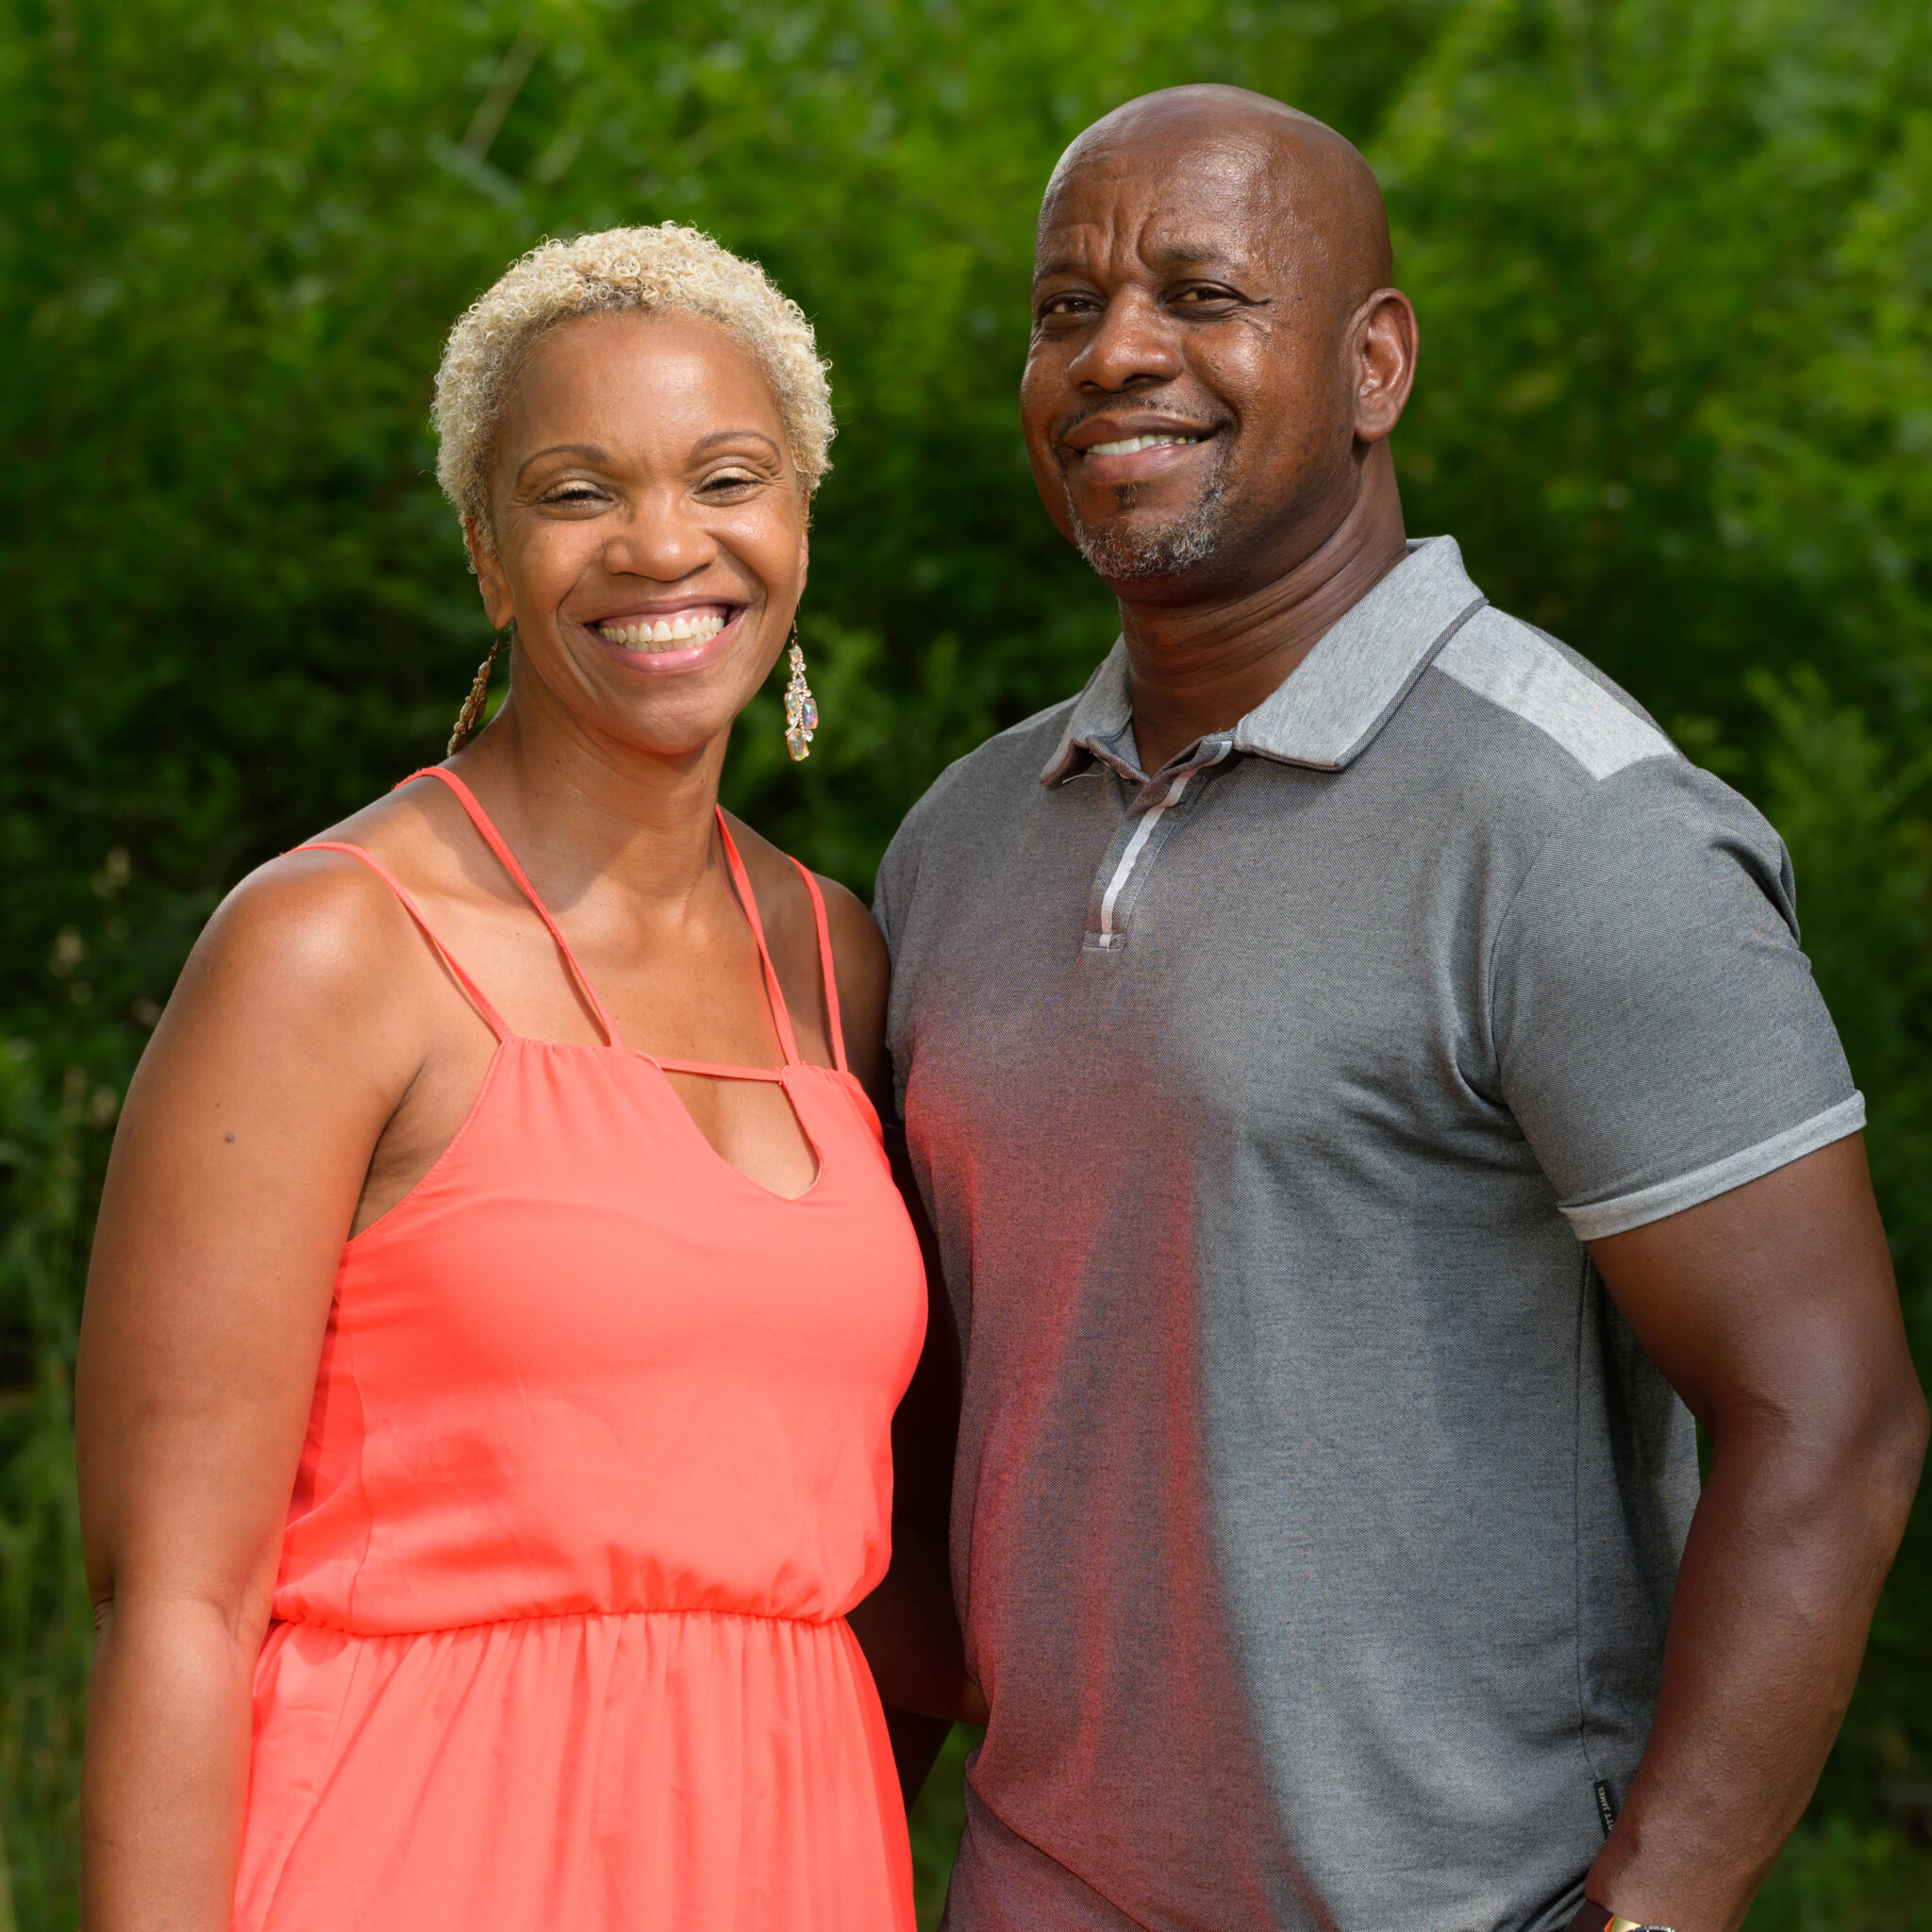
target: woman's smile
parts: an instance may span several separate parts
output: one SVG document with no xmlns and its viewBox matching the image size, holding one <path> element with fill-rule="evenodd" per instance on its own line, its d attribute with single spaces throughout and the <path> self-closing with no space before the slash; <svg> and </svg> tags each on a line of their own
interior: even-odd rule
<svg viewBox="0 0 1932 1932">
<path fill-rule="evenodd" d="M 632 670 L 659 674 L 697 669 L 721 659 L 733 650 L 744 632 L 740 621 L 746 607 L 717 601 L 616 613 L 585 625 L 615 661 Z"/>
</svg>

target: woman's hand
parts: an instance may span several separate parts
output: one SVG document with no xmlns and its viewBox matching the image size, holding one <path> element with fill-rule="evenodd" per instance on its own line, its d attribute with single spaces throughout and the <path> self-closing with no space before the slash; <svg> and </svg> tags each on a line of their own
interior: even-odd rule
<svg viewBox="0 0 1932 1932">
<path fill-rule="evenodd" d="M 350 858 L 309 853 L 279 860 L 243 884 L 218 913 L 191 958 L 131 1087 L 109 1165 L 83 1316 L 76 1395 L 82 1529 L 98 1630 L 84 1761 L 82 1925 L 90 1932 L 165 1925 L 181 1932 L 227 1932 L 250 1763 L 252 1676 L 269 1620 L 282 1530 L 308 1423 L 337 1268 L 376 1143 L 424 1058 L 409 962 L 427 974 L 423 946 L 387 891 Z"/>
</svg>

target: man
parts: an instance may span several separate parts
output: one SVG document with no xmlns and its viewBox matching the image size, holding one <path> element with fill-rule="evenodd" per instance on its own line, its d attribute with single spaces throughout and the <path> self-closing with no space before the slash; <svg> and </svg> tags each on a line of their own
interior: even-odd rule
<svg viewBox="0 0 1932 1932">
<path fill-rule="evenodd" d="M 949 1911 L 958 1931 L 1304 1926 L 1343 1932 L 1540 1932 L 1635 1922 L 1705 1932 L 1733 1928 L 1804 1805 L 1838 1725 L 1916 1482 L 1926 1429 L 1858 1136 L 1864 1113 L 1796 939 L 1786 855 L 1751 807 L 1681 757 L 1637 705 L 1567 648 L 1486 605 L 1449 539 L 1407 542 L 1390 447 L 1417 355 L 1374 176 L 1341 137 L 1274 101 L 1227 88 L 1183 88 L 1127 104 L 1075 141 L 1052 176 L 1041 220 L 1024 425 L 1044 505 L 1119 598 L 1123 639 L 1078 697 L 1005 733 L 947 772 L 908 820 L 882 867 L 877 906 L 897 962 L 890 1028 L 911 1157 L 937 1231 L 964 1356 L 951 1560 L 970 1665 L 991 1702 Z M 1711 1440 L 1700 1500 L 1692 1412 Z"/>
</svg>

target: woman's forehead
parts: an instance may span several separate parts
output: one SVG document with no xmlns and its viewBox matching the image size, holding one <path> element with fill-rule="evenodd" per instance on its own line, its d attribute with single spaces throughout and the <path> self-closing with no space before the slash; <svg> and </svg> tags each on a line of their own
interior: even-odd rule
<svg viewBox="0 0 1932 1932">
<path fill-rule="evenodd" d="M 546 332 L 530 347 L 505 403 L 502 441 L 508 444 L 558 429 L 596 425 L 598 440 L 684 441 L 715 428 L 722 415 L 749 424 L 782 441 L 782 413 L 754 355 L 724 326 L 711 319 L 682 311 L 603 312 L 569 319 Z"/>
</svg>

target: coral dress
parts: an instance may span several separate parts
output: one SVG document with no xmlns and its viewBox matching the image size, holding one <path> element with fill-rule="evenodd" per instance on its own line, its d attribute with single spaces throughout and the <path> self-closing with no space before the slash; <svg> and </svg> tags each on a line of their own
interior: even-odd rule
<svg viewBox="0 0 1932 1932">
<path fill-rule="evenodd" d="M 733 883 L 762 958 L 783 1069 L 718 1068 L 658 1060 L 625 1046 L 524 874 L 466 787 L 437 771 L 541 915 L 601 1023 L 605 1044 L 560 1044 L 515 1035 L 376 860 L 349 846 L 394 889 L 500 1041 L 482 1090 L 458 1138 L 408 1196 L 345 1245 L 255 1690 L 251 1781 L 234 1924 L 257 1932 L 909 1932 L 913 1923 L 906 1825 L 881 1709 L 844 1614 L 877 1583 L 889 1560 L 890 1424 L 921 1346 L 926 1308 L 922 1261 L 867 1099 L 845 1065 L 824 908 L 810 876 L 836 1071 L 802 1062 L 741 859 L 719 818 Z M 763 1190 L 713 1151 L 665 1078 L 665 1069 L 779 1082 L 819 1159 L 816 1181 L 795 1200 Z"/>
</svg>

